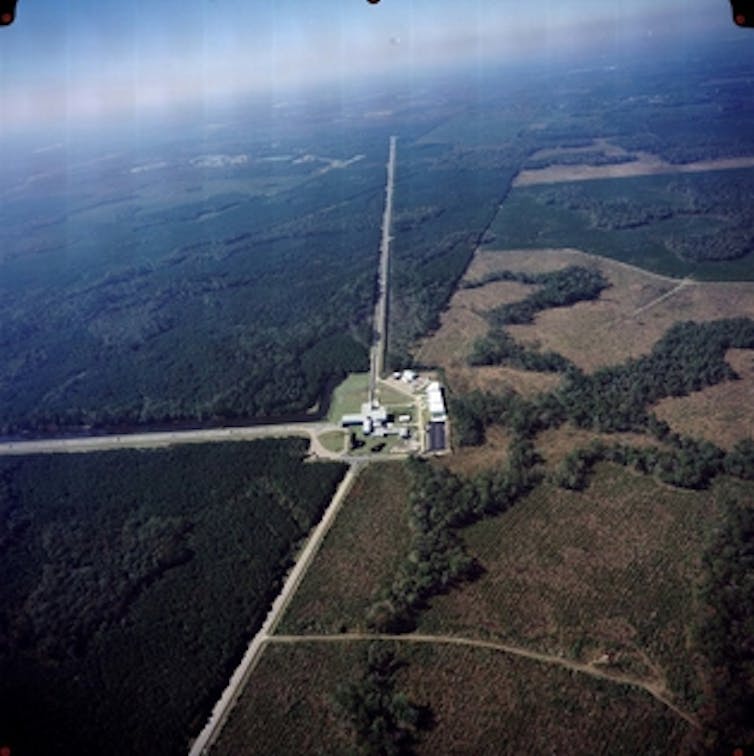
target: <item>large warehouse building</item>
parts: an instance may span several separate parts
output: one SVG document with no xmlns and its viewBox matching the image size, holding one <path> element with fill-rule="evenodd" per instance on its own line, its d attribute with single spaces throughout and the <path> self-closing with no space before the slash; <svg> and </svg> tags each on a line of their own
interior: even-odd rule
<svg viewBox="0 0 754 756">
<path fill-rule="evenodd" d="M 443 451 L 447 448 L 446 429 L 447 414 L 442 387 L 438 381 L 433 381 L 428 384 L 426 391 L 429 413 L 429 424 L 427 427 L 427 450 L 431 452 Z"/>
</svg>

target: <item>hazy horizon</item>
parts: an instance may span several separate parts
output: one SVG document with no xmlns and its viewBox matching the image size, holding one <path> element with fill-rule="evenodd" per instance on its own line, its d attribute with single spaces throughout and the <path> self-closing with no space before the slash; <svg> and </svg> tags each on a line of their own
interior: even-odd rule
<svg viewBox="0 0 754 756">
<path fill-rule="evenodd" d="M 668 45 L 693 48 L 699 41 L 724 42 L 746 34 L 731 25 L 727 3 L 710 4 L 699 0 L 668 0 L 659 4 L 643 0 L 611 6 L 591 0 L 567 4 L 548 2 L 536 6 L 486 0 L 459 4 L 443 0 L 385 0 L 374 6 L 362 0 L 337 0 L 315 4 L 284 0 L 275 4 L 221 0 L 166 1 L 141 16 L 135 6 L 107 1 L 80 0 L 27 2 L 20 0 L 16 23 L 0 33 L 0 53 L 5 80 L 0 111 L 0 131 L 6 135 L 48 125 L 75 128 L 79 122 L 130 121 L 154 113 L 204 105 L 208 108 L 250 95 L 285 100 L 323 86 L 341 86 L 345 95 L 361 82 L 400 78 L 409 81 L 431 72 L 471 66 L 483 71 L 490 67 L 531 62 L 577 63 L 595 56 L 622 57 L 664 51 Z"/>
</svg>

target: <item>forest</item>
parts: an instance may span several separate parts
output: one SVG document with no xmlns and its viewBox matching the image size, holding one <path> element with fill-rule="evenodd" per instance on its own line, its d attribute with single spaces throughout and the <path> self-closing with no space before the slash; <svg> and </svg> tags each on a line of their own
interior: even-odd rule
<svg viewBox="0 0 754 756">
<path fill-rule="evenodd" d="M 702 280 L 751 280 L 754 275 L 753 259 L 754 241 L 751 230 L 754 219 L 748 198 L 754 190 L 754 172 L 749 168 L 733 170 L 569 182 L 515 187 L 490 228 L 495 248 L 525 248 L 570 247 L 619 260 L 653 271 L 675 277 L 690 275 Z"/>
<path fill-rule="evenodd" d="M 411 347 L 416 339 L 439 324 L 439 315 L 466 269 L 508 189 L 522 159 L 518 149 L 513 147 L 464 150 L 451 144 L 409 145 L 399 143 L 399 158 L 396 174 L 393 241 L 391 255 L 391 279 L 387 363 L 389 368 L 401 368 L 411 363 Z"/>
<path fill-rule="evenodd" d="M 144 144 L 142 149 L 159 151 L 166 168 L 132 174 L 129 162 L 70 170 L 77 180 L 51 179 L 10 200 L 0 213 L 6 225 L 0 233 L 0 348 L 5 358 L 0 366 L 0 435 L 27 431 L 48 432 L 67 427 L 164 424 L 176 421 L 221 422 L 233 419 L 301 414 L 324 401 L 328 388 L 350 372 L 367 368 L 384 188 L 388 125 L 365 127 L 358 134 L 335 140 L 322 123 L 274 131 L 269 142 L 256 134 L 238 137 L 255 159 L 234 168 L 212 169 L 197 163 L 189 136 L 179 144 Z M 358 158 L 346 166 L 332 160 Z M 193 149 L 208 149 L 200 139 Z M 219 142 L 218 153 L 231 148 Z M 313 153 L 305 162 L 295 156 Z"/>
<path fill-rule="evenodd" d="M 586 374 L 570 364 L 565 368 L 563 384 L 551 392 L 526 401 L 511 392 L 495 396 L 476 391 L 464 396 L 451 397 L 450 406 L 454 413 L 456 434 L 463 444 L 482 443 L 484 426 L 497 422 L 504 422 L 528 438 L 546 427 L 554 427 L 568 420 L 577 426 L 604 432 L 649 430 L 662 438 L 668 432 L 667 427 L 647 411 L 648 406 L 668 396 L 682 396 L 726 380 L 735 380 L 737 376 L 724 357 L 729 348 L 754 349 L 754 321 L 748 318 L 734 318 L 702 323 L 688 321 L 674 324 L 655 345 L 650 354 Z"/>
<path fill-rule="evenodd" d="M 458 533 L 459 529 L 487 516 L 504 512 L 542 480 L 542 472 L 536 468 L 540 459 L 529 440 L 517 439 L 511 445 L 508 464 L 504 469 L 484 472 L 473 478 L 463 478 L 425 460 L 411 459 L 407 462 L 412 477 L 409 518 L 412 538 L 410 552 L 398 566 L 393 583 L 368 609 L 366 619 L 369 626 L 377 632 L 406 632 L 414 629 L 417 615 L 431 597 L 445 592 L 454 586 L 479 574 L 479 565 L 467 552 Z"/>
<path fill-rule="evenodd" d="M 304 464 L 307 442 L 297 439 L 191 446 L 154 451 L 118 451 L 76 455 L 35 456 L 0 460 L 0 693 L 0 740 L 20 754 L 185 753 L 189 738 L 197 734 L 254 632 L 260 626 L 298 543 L 320 516 L 345 470 L 339 463 Z"/>
<path fill-rule="evenodd" d="M 711 733 L 707 745 L 711 752 L 731 752 L 754 741 L 751 713 L 754 708 L 754 648 L 751 641 L 754 636 L 754 508 L 742 507 L 729 502 L 724 526 L 711 538 L 703 558 L 707 578 L 698 590 L 698 599 L 703 609 L 695 633 L 695 639 L 712 668 L 712 682 L 711 701 L 701 710 L 704 723 Z"/>
</svg>

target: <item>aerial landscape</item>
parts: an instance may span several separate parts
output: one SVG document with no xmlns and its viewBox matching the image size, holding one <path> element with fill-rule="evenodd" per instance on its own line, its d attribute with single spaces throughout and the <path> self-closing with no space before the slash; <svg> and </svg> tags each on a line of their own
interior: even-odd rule
<svg viewBox="0 0 754 756">
<path fill-rule="evenodd" d="M 19 3 L 17 19 L 0 34 L 5 71 L 0 126 L 6 145 L 0 212 L 0 750 L 20 754 L 743 754 L 754 748 L 754 32 L 733 25 L 727 3 L 673 0 L 611 10 L 596 2 L 547 4 L 548 21 L 509 2 L 324 2 L 318 11 L 299 3 L 165 2 L 145 29 L 134 12 L 109 1 L 96 4 Z"/>
</svg>

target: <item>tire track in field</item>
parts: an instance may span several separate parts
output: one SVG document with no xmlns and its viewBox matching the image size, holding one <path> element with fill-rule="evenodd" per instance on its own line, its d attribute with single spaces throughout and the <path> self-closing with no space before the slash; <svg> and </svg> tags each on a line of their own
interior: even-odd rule
<svg viewBox="0 0 754 756">
<path fill-rule="evenodd" d="M 635 688 L 646 692 L 696 729 L 700 729 L 700 725 L 695 717 L 677 706 L 673 701 L 668 698 L 661 686 L 646 682 L 624 675 L 605 672 L 594 666 L 504 643 L 446 635 L 433 635 L 416 633 L 404 634 L 385 634 L 346 633 L 337 635 L 275 635 L 268 638 L 267 643 L 291 644 L 302 643 L 327 643 L 377 641 L 389 641 L 424 644 L 443 644 L 491 650 L 558 667 L 606 681 Z"/>
<path fill-rule="evenodd" d="M 695 283 L 690 278 L 686 277 L 681 280 L 674 288 L 658 297 L 645 305 L 640 307 L 631 313 L 631 317 L 635 317 L 649 309 L 673 296 L 686 287 Z"/>
</svg>

